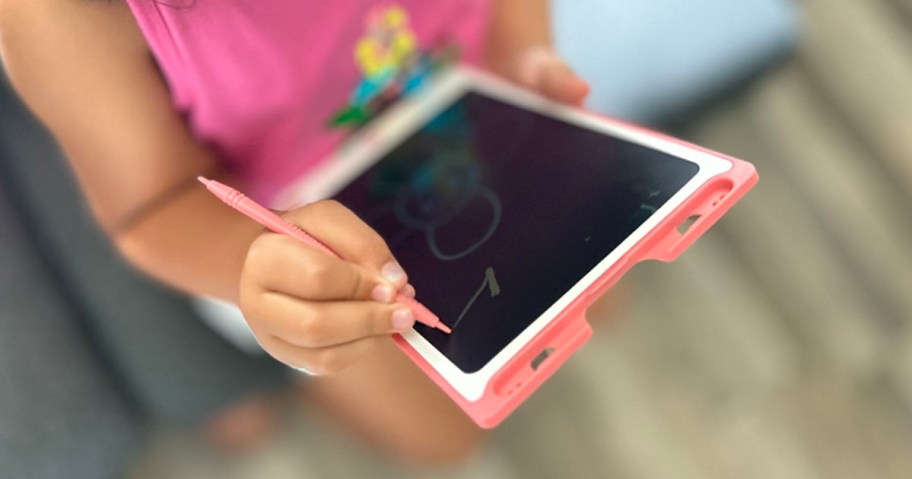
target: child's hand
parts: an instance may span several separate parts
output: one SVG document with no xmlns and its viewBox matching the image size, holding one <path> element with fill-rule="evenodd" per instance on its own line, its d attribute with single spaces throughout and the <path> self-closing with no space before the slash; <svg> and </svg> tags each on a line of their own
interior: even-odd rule
<svg viewBox="0 0 912 479">
<path fill-rule="evenodd" d="M 589 84 L 578 76 L 574 72 L 553 49 L 546 47 L 535 47 L 523 50 L 509 56 L 494 59 L 490 66 L 498 73 L 522 85 L 533 89 L 555 100 L 569 104 L 581 106 L 590 92 Z"/>
<path fill-rule="evenodd" d="M 393 302 L 398 291 L 414 297 L 414 290 L 381 237 L 352 212 L 335 201 L 321 201 L 284 214 L 285 219 L 311 233 L 345 260 L 334 258 L 289 237 L 268 232 L 261 234 L 250 247 L 240 281 L 240 307 L 259 342 L 268 353 L 283 363 L 319 375 L 340 371 L 362 358 L 379 342 L 392 333 L 406 331 L 414 325 L 413 313 L 404 305 Z"/>
</svg>

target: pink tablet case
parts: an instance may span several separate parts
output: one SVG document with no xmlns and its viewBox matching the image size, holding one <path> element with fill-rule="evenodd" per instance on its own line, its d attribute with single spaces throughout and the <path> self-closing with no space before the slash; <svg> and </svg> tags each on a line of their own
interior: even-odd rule
<svg viewBox="0 0 912 479">
<path fill-rule="evenodd" d="M 756 169 L 751 164 L 679 140 L 610 118 L 601 118 L 601 120 L 711 154 L 731 163 L 732 167 L 729 171 L 709 179 L 679 207 L 611 267 L 605 274 L 578 297 L 499 371 L 488 384 L 482 397 L 476 401 L 468 401 L 458 392 L 416 351 L 400 335 L 394 335 L 395 343 L 482 428 L 494 428 L 527 398 L 591 337 L 592 331 L 585 318 L 586 309 L 605 292 L 634 264 L 646 260 L 673 261 L 710 227 L 758 181 Z M 700 216 L 682 235 L 677 228 L 693 216 Z"/>
</svg>

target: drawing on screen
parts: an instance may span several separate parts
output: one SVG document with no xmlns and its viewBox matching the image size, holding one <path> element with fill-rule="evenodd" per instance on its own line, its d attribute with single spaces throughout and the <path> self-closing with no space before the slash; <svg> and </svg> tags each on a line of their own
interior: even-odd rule
<svg viewBox="0 0 912 479">
<path fill-rule="evenodd" d="M 450 328 L 455 329 L 482 293 L 487 286 L 490 291 L 490 297 L 495 297 L 499 295 L 501 291 L 501 289 L 496 277 L 493 267 L 487 267 L 485 270 L 485 277 L 480 286 L 463 309 L 461 313 Z"/>
<path fill-rule="evenodd" d="M 389 236 L 388 243 L 392 249 L 415 234 L 420 234 L 434 258 L 444 262 L 459 260 L 477 251 L 492 238 L 500 225 L 504 214 L 502 201 L 491 181 L 493 159 L 486 157 L 480 150 L 477 130 L 498 132 L 499 143 L 496 161 L 507 162 L 515 155 L 531 131 L 532 122 L 505 121 L 496 115 L 470 119 L 464 106 L 457 105 L 439 115 L 426 125 L 419 135 L 409 140 L 393 153 L 371 179 L 370 190 L 378 205 L 363 214 L 369 224 L 380 222 L 382 217 L 390 214 L 404 227 Z"/>
<path fill-rule="evenodd" d="M 436 258 L 442 261 L 454 261 L 464 257 L 475 251 L 491 238 L 501 221 L 502 205 L 499 197 L 494 191 L 482 184 L 479 165 L 464 152 L 443 150 L 418 167 L 409 178 L 394 201 L 393 210 L 396 217 L 403 225 L 423 232 L 429 249 Z M 458 246 L 442 247 L 440 239 L 440 229 L 458 220 L 468 221 L 464 228 L 459 229 L 460 240 L 470 239 Z M 460 214 L 472 214 L 472 218 L 461 218 Z M 488 206 L 479 211 L 481 205 Z M 469 213 L 469 205 L 474 206 Z"/>
</svg>

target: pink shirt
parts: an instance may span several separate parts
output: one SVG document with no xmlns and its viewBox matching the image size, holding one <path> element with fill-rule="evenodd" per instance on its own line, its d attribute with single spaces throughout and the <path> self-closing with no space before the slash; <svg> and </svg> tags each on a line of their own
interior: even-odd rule
<svg viewBox="0 0 912 479">
<path fill-rule="evenodd" d="M 477 60 L 488 18 L 488 0 L 398 0 L 394 2 L 363 0 L 127 0 L 168 83 L 175 107 L 184 113 L 195 136 L 213 146 L 224 166 L 244 180 L 250 196 L 267 202 L 284 187 L 328 156 L 350 132 L 403 90 L 407 91 L 446 57 L 446 46 L 457 46 L 464 61 Z"/>
</svg>

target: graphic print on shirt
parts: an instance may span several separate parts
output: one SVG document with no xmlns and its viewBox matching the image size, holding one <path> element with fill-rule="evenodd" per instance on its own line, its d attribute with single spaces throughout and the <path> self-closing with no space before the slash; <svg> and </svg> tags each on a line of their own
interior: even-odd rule
<svg viewBox="0 0 912 479">
<path fill-rule="evenodd" d="M 458 56 L 458 50 L 451 44 L 428 51 L 423 50 L 410 24 L 410 18 L 406 10 L 398 4 L 372 9 L 365 20 L 365 33 L 355 44 L 354 59 L 362 78 L 351 94 L 348 103 L 328 121 L 331 128 L 349 128 L 356 129 L 364 125 L 396 100 L 421 86 L 435 71 L 454 62 Z"/>
</svg>

